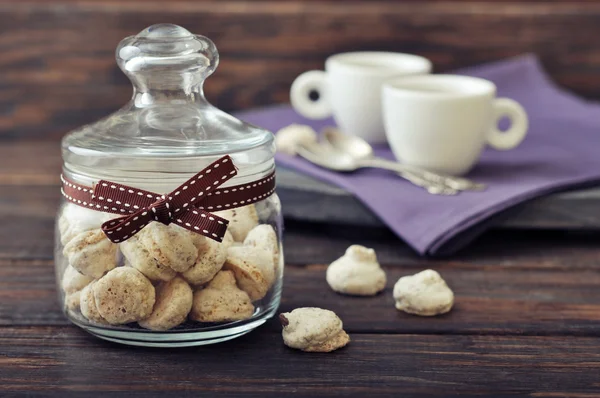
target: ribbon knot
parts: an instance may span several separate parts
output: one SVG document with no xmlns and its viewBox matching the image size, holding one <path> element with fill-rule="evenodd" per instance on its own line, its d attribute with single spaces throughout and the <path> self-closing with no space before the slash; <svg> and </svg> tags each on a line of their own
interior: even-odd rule
<svg viewBox="0 0 600 398">
<path fill-rule="evenodd" d="M 161 223 L 165 225 L 169 225 L 172 221 L 172 213 L 170 210 L 171 207 L 170 202 L 163 194 L 161 199 L 153 203 L 150 208 L 154 215 L 154 220 Z"/>
<path fill-rule="evenodd" d="M 137 233 L 149 223 L 155 221 L 167 225 L 174 223 L 182 227 L 221 242 L 227 228 L 228 221 L 204 210 L 195 206 L 201 202 L 217 188 L 237 174 L 237 170 L 229 156 L 224 156 L 195 175 L 172 192 L 162 195 L 103 180 L 99 181 L 95 186 L 93 190 L 91 201 L 96 208 L 115 213 L 131 213 L 122 217 L 105 222 L 102 226 L 102 230 L 111 241 L 116 243 L 124 241 Z"/>
</svg>

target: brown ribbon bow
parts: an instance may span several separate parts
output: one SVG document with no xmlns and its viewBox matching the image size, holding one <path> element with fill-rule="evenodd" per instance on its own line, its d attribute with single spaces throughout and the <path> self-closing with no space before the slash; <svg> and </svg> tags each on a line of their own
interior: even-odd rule
<svg viewBox="0 0 600 398">
<path fill-rule="evenodd" d="M 224 156 L 201 171 L 170 193 L 163 195 L 103 180 L 97 182 L 93 189 L 72 182 L 62 177 L 63 185 L 63 195 L 72 202 L 81 206 L 111 213 L 130 213 L 125 216 L 102 223 L 102 230 L 113 243 L 121 242 L 133 236 L 153 220 L 168 225 L 173 222 L 184 228 L 221 242 L 229 221 L 204 210 L 215 210 L 234 208 L 254 203 L 271 195 L 275 188 L 275 177 L 273 173 L 263 179 L 246 184 L 225 188 L 217 188 L 236 175 L 238 171 L 229 156 Z"/>
</svg>

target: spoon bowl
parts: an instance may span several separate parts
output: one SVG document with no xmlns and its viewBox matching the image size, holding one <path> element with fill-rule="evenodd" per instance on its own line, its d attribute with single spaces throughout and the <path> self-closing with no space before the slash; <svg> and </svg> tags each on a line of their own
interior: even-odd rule
<svg viewBox="0 0 600 398">
<path fill-rule="evenodd" d="M 333 170 L 346 172 L 355 171 L 358 167 L 355 160 L 351 155 L 335 150 L 328 145 L 321 145 L 317 143 L 312 143 L 298 146 L 298 154 L 307 160 L 319 166 Z"/>
<path fill-rule="evenodd" d="M 375 158 L 372 146 L 360 137 L 347 135 L 342 133 L 337 128 L 329 127 L 323 130 L 323 136 L 325 140 L 331 147 L 352 157 L 358 162 L 371 160 L 377 162 L 381 165 L 384 163 L 393 163 L 407 171 L 415 174 L 424 179 L 429 180 L 431 183 L 444 185 L 451 189 L 460 190 L 483 191 L 486 187 L 484 184 L 476 183 L 465 178 L 442 175 L 418 168 L 396 162 Z"/>
<path fill-rule="evenodd" d="M 325 141 L 337 150 L 345 153 L 357 159 L 366 159 L 374 157 L 374 152 L 372 146 L 359 137 L 342 134 L 338 129 L 330 127 L 323 130 L 323 134 Z"/>
<path fill-rule="evenodd" d="M 364 167 L 379 167 L 371 164 L 366 164 L 359 159 L 345 152 L 338 150 L 330 144 L 326 142 L 322 143 L 301 144 L 297 149 L 299 155 L 310 162 L 324 168 L 342 172 L 352 172 Z M 425 189 L 430 193 L 437 195 L 454 195 L 458 193 L 456 190 L 436 184 L 432 184 L 420 178 L 409 173 L 398 170 L 394 167 L 393 168 L 381 166 L 380 168 L 395 171 L 402 177 L 415 185 Z M 363 150 L 368 148 L 364 147 Z"/>
</svg>

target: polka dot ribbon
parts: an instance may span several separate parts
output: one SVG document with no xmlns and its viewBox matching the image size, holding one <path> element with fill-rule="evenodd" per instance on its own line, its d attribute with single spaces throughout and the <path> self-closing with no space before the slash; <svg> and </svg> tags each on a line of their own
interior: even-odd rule
<svg viewBox="0 0 600 398">
<path fill-rule="evenodd" d="M 224 156 L 198 173 L 172 192 L 163 195 L 103 180 L 98 181 L 93 188 L 77 184 L 61 176 L 63 196 L 74 204 L 99 211 L 125 215 L 102 224 L 102 230 L 111 241 L 117 243 L 126 240 L 138 232 L 151 222 L 160 222 L 166 225 L 173 223 L 221 243 L 229 221 L 208 211 L 231 209 L 255 203 L 268 197 L 275 192 L 275 172 L 262 179 L 245 184 L 224 188 L 218 188 L 237 174 L 237 169 L 229 156 Z"/>
</svg>

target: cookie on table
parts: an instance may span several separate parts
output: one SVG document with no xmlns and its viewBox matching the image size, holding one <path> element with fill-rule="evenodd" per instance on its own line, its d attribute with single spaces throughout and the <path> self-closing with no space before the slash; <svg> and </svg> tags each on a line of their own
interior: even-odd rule
<svg viewBox="0 0 600 398">
<path fill-rule="evenodd" d="M 434 270 L 428 269 L 413 275 L 401 277 L 394 286 L 393 295 L 396 302 L 395 305 L 397 309 L 414 315 L 425 316 L 433 316 L 447 313 L 452 309 L 454 302 L 454 294 L 439 273 Z"/>
<path fill-rule="evenodd" d="M 317 133 L 313 128 L 307 125 L 295 124 L 295 123 L 282 128 L 275 134 L 275 145 L 278 152 L 284 153 L 293 156 L 297 155 L 298 148 L 302 146 L 307 146 L 317 143 Z"/>
<path fill-rule="evenodd" d="M 156 300 L 151 314 L 146 318 L 138 322 L 141 327 L 152 330 L 162 331 L 171 329 L 183 323 L 186 319 L 192 307 L 193 295 L 193 291 L 187 282 L 182 277 L 177 277 L 167 282 L 162 282 L 155 288 L 156 296 Z"/>
<path fill-rule="evenodd" d="M 376 254 L 374 250 L 360 245 L 352 245 L 346 251 L 344 255 L 330 264 L 326 273 L 326 279 L 329 285 L 334 291 L 344 294 L 360 296 L 372 296 L 377 294 L 385 288 L 387 280 L 385 272 L 378 263 Z"/>
<path fill-rule="evenodd" d="M 283 328 L 282 335 L 284 342 L 288 347 L 301 350 L 307 352 L 330 352 L 345 346 L 350 342 L 349 336 L 343 329 L 343 324 L 341 320 L 334 312 L 320 308 L 309 307 L 305 308 L 299 308 L 287 313 L 280 314 L 280 318 Z"/>
</svg>

